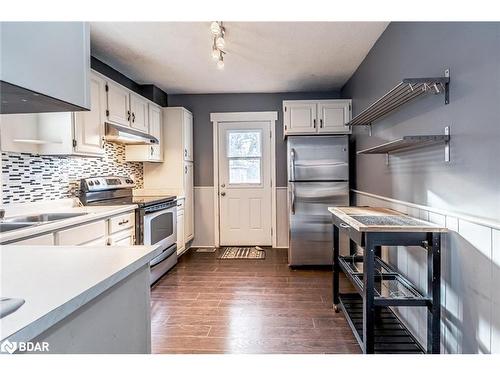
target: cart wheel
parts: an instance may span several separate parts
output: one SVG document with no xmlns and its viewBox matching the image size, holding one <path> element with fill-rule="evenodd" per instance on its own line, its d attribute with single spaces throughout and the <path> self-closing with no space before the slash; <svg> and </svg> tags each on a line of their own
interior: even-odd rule
<svg viewBox="0 0 500 375">
<path fill-rule="evenodd" d="M 339 313 L 340 309 L 339 309 L 338 305 L 334 305 L 334 311 L 337 313 Z"/>
</svg>

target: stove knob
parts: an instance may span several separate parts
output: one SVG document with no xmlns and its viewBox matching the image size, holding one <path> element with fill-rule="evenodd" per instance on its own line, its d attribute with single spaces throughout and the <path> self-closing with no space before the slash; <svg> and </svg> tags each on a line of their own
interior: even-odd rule
<svg viewBox="0 0 500 375">
<path fill-rule="evenodd" d="M 94 182 L 93 181 L 89 181 L 88 184 L 89 186 L 93 186 L 94 184 Z"/>
<path fill-rule="evenodd" d="M 95 182 L 96 185 L 100 185 L 100 183 L 97 179 Z"/>
</svg>

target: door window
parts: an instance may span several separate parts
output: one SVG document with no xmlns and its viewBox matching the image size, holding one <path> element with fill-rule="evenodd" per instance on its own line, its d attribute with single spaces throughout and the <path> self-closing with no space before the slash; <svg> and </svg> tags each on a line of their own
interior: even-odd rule
<svg viewBox="0 0 500 375">
<path fill-rule="evenodd" d="M 227 133 L 227 153 L 229 173 L 229 184 L 234 185 L 262 184 L 262 132 L 259 128 L 258 130 L 229 130 Z"/>
</svg>

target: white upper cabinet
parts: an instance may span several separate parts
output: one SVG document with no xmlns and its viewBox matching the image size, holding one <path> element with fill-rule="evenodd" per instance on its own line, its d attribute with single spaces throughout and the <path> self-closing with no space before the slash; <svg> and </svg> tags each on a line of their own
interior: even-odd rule
<svg viewBox="0 0 500 375">
<path fill-rule="evenodd" d="M 87 112 L 79 112 L 75 113 L 74 124 L 74 151 L 83 154 L 89 154 L 102 155 L 104 152 L 103 143 L 105 110 L 106 106 L 105 89 L 105 81 L 96 75 L 91 75 L 90 85 L 91 97 L 91 110 Z"/>
<path fill-rule="evenodd" d="M 319 124 L 318 133 L 347 133 L 351 130 L 344 125 L 349 122 L 351 118 L 351 114 L 350 110 L 351 100 L 327 100 L 318 102 L 318 112 Z"/>
<path fill-rule="evenodd" d="M 149 134 L 150 134 L 156 138 L 157 138 L 160 143 L 161 143 L 162 134 L 161 127 L 161 107 L 158 106 L 153 104 L 149 103 Z"/>
<path fill-rule="evenodd" d="M 191 113 L 187 111 L 183 111 L 183 132 L 184 154 L 184 160 L 189 161 L 193 161 L 193 117 Z"/>
<path fill-rule="evenodd" d="M 148 133 L 149 129 L 148 118 L 148 101 L 140 96 L 135 94 L 130 94 L 130 112 L 131 110 L 130 126 L 135 129 L 143 132 Z"/>
<path fill-rule="evenodd" d="M 103 141 L 104 123 L 106 103 L 105 96 L 105 81 L 99 76 L 92 73 L 90 82 L 91 104 L 91 111 L 79 112 L 54 112 L 31 114 L 2 115 L 1 120 L 1 145 L 2 151 L 21 152 L 26 152 L 44 155 L 66 155 L 99 156 L 104 155 Z"/>
<path fill-rule="evenodd" d="M 336 99 L 334 100 L 321 100 L 283 101 L 284 123 L 284 135 L 329 134 L 346 134 L 350 133 L 350 128 L 344 125 L 351 119 L 351 99 Z"/>
<path fill-rule="evenodd" d="M 285 134 L 301 134 L 316 133 L 317 111 L 317 106 L 316 102 L 304 101 L 285 101 L 283 102 Z"/>
<path fill-rule="evenodd" d="M 130 106 L 130 94 L 128 90 L 121 86 L 110 81 L 108 81 L 107 84 L 107 120 L 114 123 L 125 126 L 130 126 L 131 115 Z"/>
</svg>

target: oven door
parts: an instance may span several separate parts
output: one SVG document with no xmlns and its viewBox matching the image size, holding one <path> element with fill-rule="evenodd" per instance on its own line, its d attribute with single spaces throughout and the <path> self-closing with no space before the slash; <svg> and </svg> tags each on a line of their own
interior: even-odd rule
<svg viewBox="0 0 500 375">
<path fill-rule="evenodd" d="M 176 243 L 177 230 L 176 215 L 176 206 L 173 207 L 154 212 L 144 214 L 144 226 L 143 233 L 144 238 L 143 245 L 160 245 L 163 250 L 168 248 Z"/>
</svg>

